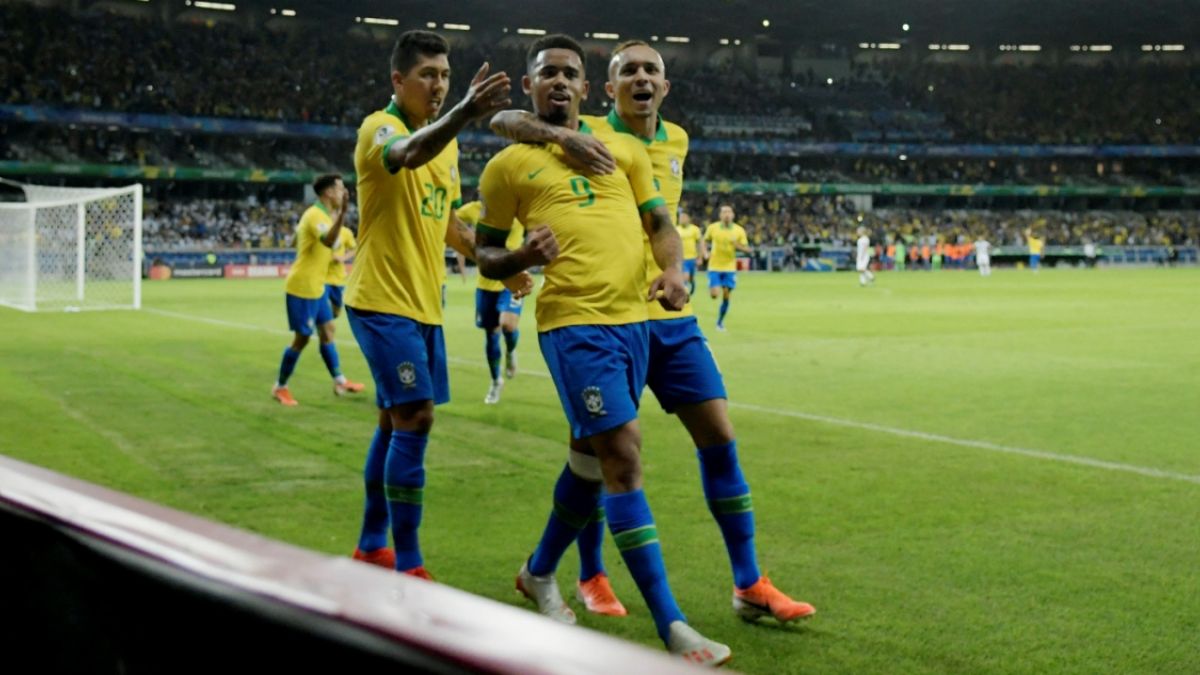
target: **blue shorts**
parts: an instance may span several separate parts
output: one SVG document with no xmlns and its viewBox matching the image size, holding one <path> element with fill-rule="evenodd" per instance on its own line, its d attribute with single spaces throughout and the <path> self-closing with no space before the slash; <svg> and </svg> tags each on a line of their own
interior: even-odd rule
<svg viewBox="0 0 1200 675">
<path fill-rule="evenodd" d="M 450 400 L 446 352 L 442 327 L 420 323 L 411 319 L 392 314 L 362 311 L 348 308 L 348 317 L 351 329 L 370 368 L 376 387 L 376 404 L 382 409 L 417 401 L 431 400 L 436 404 L 444 404 Z"/>
<path fill-rule="evenodd" d="M 311 336 L 314 332 L 316 327 L 333 320 L 332 311 L 326 294 L 324 292 L 320 297 L 312 299 L 303 298 L 290 294 L 286 294 L 286 303 L 289 327 L 291 331 L 306 336 Z"/>
<path fill-rule="evenodd" d="M 697 267 L 697 261 L 694 257 L 689 259 L 683 259 L 683 272 L 690 276 L 695 274 Z"/>
<path fill-rule="evenodd" d="M 1031 254 L 1029 257 L 1029 264 L 1032 269 L 1037 269 L 1040 264 L 1041 254 Z"/>
<path fill-rule="evenodd" d="M 344 304 L 343 298 L 345 286 L 342 285 L 326 284 L 326 295 L 333 308 L 340 310 Z"/>
<path fill-rule="evenodd" d="M 736 272 L 732 271 L 708 271 L 708 284 L 709 288 L 720 287 L 724 287 L 733 290 L 736 286 Z"/>
<path fill-rule="evenodd" d="M 675 319 L 649 321 L 649 365 L 646 382 L 665 411 L 671 414 L 677 406 L 727 397 L 722 378 L 712 353 L 695 317 L 691 316 Z"/>
<path fill-rule="evenodd" d="M 557 390 L 574 438 L 586 438 L 621 426 L 637 418 L 640 396 L 645 385 L 648 351 L 648 329 L 646 321 L 622 325 L 592 325 L 570 326 L 539 333 L 539 344 Z"/>
<path fill-rule="evenodd" d="M 520 315 L 523 303 L 521 299 L 513 300 L 511 293 L 508 289 L 500 291 L 488 291 L 481 289 L 476 289 L 476 326 L 489 331 L 499 326 L 500 313 L 508 312 Z"/>
</svg>

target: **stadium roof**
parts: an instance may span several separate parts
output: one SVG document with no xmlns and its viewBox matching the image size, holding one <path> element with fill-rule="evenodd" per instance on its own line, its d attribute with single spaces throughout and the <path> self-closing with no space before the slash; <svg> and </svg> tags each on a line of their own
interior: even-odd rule
<svg viewBox="0 0 1200 675">
<path fill-rule="evenodd" d="M 518 2 L 422 0 L 342 0 L 336 4 L 321 0 L 245 0 L 245 4 L 267 8 L 290 8 L 307 17 L 372 16 L 400 19 L 400 26 L 423 26 L 428 22 L 465 24 L 482 31 L 529 27 L 580 34 L 584 32 L 616 33 L 622 37 L 644 37 L 650 34 L 681 35 L 704 39 L 770 37 L 783 41 L 855 43 L 862 41 L 958 42 L 973 43 L 1038 42 L 1051 45 L 1084 42 L 1127 44 L 1171 42 L 1195 44 L 1200 36 L 1200 3 L 1196 0 L 915 0 L 669 0 L 653 2 L 622 0 L 522 0 Z"/>
</svg>

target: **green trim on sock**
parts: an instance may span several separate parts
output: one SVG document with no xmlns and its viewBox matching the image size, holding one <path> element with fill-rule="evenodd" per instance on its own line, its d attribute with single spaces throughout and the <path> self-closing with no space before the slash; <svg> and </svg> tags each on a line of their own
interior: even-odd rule
<svg viewBox="0 0 1200 675">
<path fill-rule="evenodd" d="M 621 532 L 613 535 L 614 540 L 619 550 L 623 552 L 635 549 L 651 544 L 658 543 L 658 539 L 656 527 L 653 523 L 644 526 Z"/>
<path fill-rule="evenodd" d="M 589 520 L 589 516 L 584 516 L 574 512 L 558 501 L 554 501 L 553 514 L 573 529 L 582 530 L 587 524 Z"/>
<path fill-rule="evenodd" d="M 748 513 L 753 511 L 752 501 L 750 492 L 742 495 L 719 499 L 713 499 L 709 500 L 709 508 L 714 514 L 721 515 L 727 515 L 744 513 Z"/>
<path fill-rule="evenodd" d="M 415 488 L 396 486 L 389 486 L 385 485 L 385 496 L 388 501 L 405 503 L 415 505 L 421 505 L 423 502 L 423 488 Z"/>
<path fill-rule="evenodd" d="M 606 519 L 606 515 L 605 511 L 603 507 L 598 507 L 591 517 L 589 522 L 598 522 L 603 523 Z"/>
</svg>

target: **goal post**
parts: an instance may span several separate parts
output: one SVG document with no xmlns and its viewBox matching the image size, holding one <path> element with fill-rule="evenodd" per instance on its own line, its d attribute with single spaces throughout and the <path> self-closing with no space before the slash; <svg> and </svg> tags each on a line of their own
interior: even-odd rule
<svg viewBox="0 0 1200 675">
<path fill-rule="evenodd" d="M 117 188 L 77 188 L 28 185 L 0 179 L 5 183 L 20 188 L 25 195 L 25 202 L 0 202 L 0 304 L 27 311 L 75 311 L 89 309 L 137 309 L 141 306 L 142 186 L 138 184 Z"/>
</svg>

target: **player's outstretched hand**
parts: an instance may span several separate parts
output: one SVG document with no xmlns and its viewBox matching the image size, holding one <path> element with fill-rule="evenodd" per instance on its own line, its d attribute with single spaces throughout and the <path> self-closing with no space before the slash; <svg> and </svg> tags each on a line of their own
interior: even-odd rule
<svg viewBox="0 0 1200 675">
<path fill-rule="evenodd" d="M 616 169 L 616 163 L 611 153 L 603 142 L 591 135 L 572 131 L 567 131 L 559 144 L 565 153 L 564 160 L 570 167 L 581 173 L 595 175 L 605 175 L 613 173 Z"/>
<path fill-rule="evenodd" d="M 527 271 L 523 271 L 502 281 L 511 294 L 514 299 L 520 299 L 532 293 L 534 286 L 534 280 L 531 274 Z"/>
<path fill-rule="evenodd" d="M 680 311 L 686 305 L 689 296 L 683 273 L 679 270 L 671 269 L 665 271 L 659 276 L 653 280 L 650 286 L 647 300 L 657 300 L 663 308 L 669 311 Z"/>
<path fill-rule="evenodd" d="M 471 85 L 460 104 L 469 117 L 473 120 L 490 117 L 496 113 L 511 107 L 511 84 L 510 79 L 506 73 L 502 71 L 489 76 L 490 64 L 485 62 L 473 78 Z"/>
<path fill-rule="evenodd" d="M 525 261 L 528 267 L 544 265 L 554 260 L 559 252 L 558 243 L 553 233 L 548 225 L 542 225 L 530 231 L 523 247 Z"/>
</svg>

